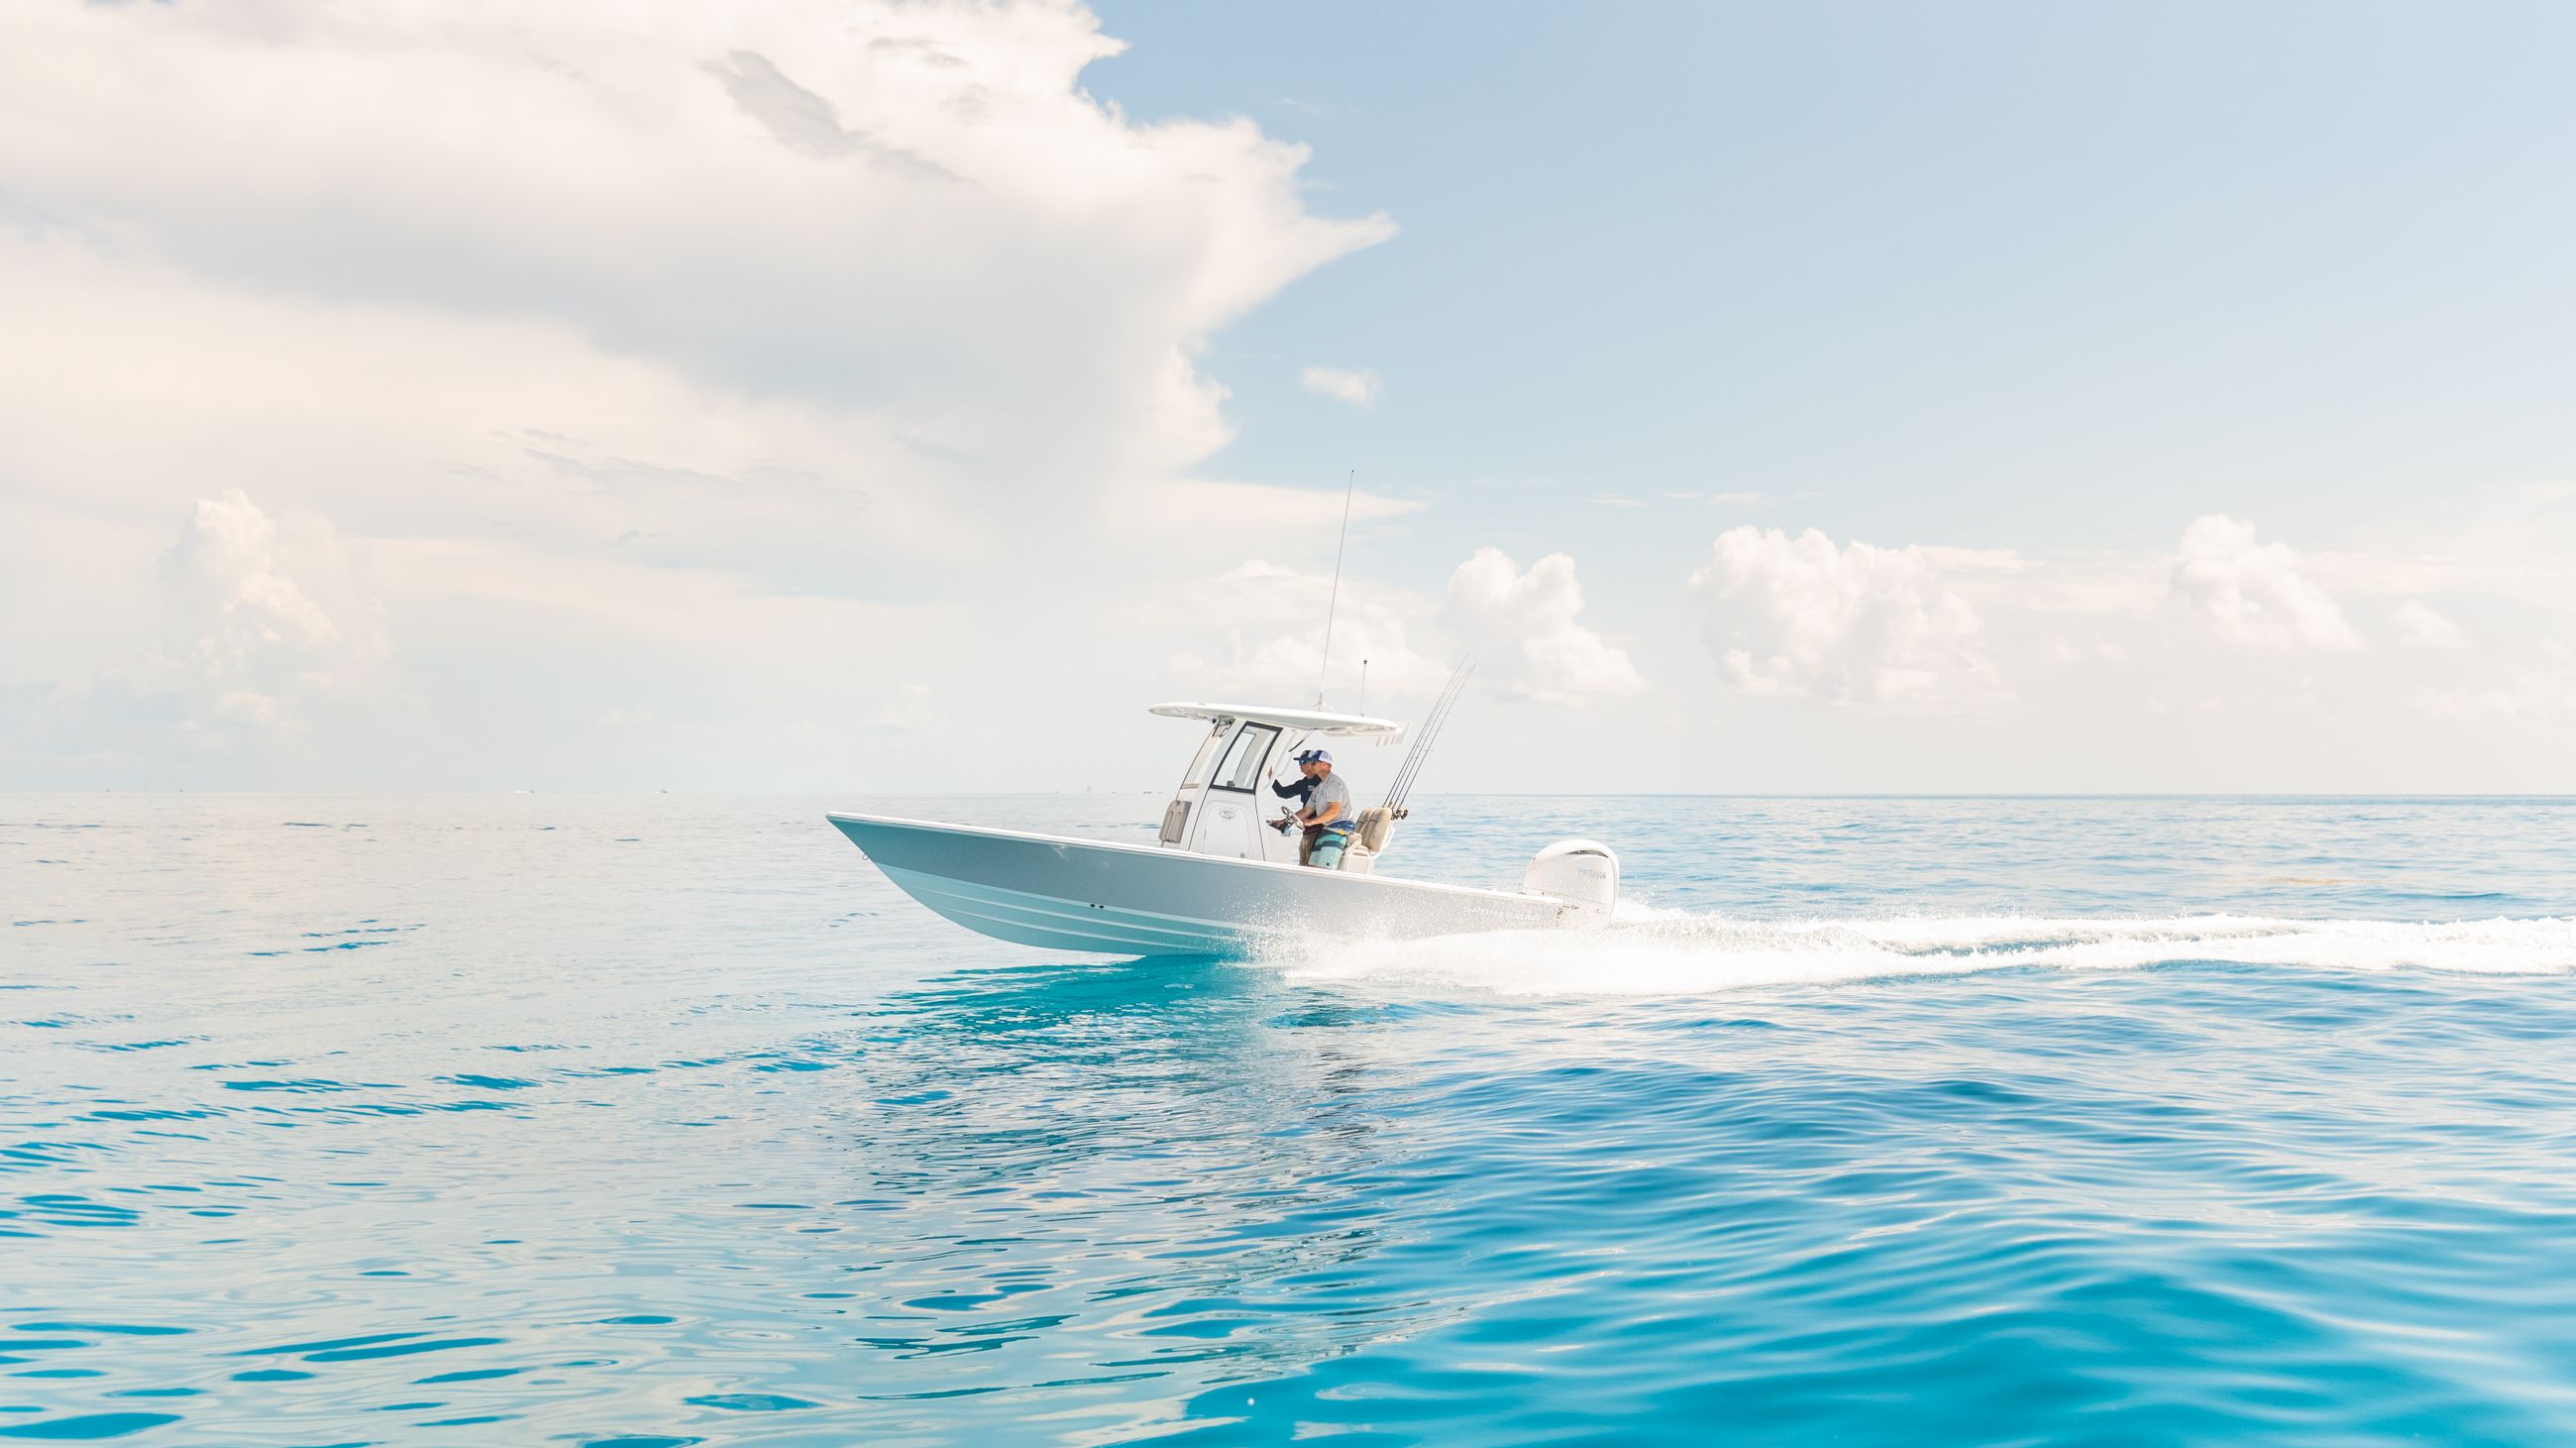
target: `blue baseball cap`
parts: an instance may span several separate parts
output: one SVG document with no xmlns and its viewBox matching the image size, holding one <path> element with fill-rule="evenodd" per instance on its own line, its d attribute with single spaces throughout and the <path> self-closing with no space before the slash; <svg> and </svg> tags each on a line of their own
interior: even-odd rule
<svg viewBox="0 0 2576 1448">
<path fill-rule="evenodd" d="M 1329 763 L 1333 762 L 1329 752 L 1320 748 L 1305 751 L 1295 756 L 1298 763 L 1310 763 L 1314 762 Z"/>
</svg>

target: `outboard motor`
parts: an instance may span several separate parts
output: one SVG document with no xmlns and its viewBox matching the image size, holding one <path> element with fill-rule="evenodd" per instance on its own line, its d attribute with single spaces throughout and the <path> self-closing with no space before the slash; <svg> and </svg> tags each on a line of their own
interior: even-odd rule
<svg viewBox="0 0 2576 1448">
<path fill-rule="evenodd" d="M 1615 856 L 1606 846 L 1587 840 L 1566 840 L 1550 846 L 1538 853 L 1525 873 L 1521 890 L 1559 900 L 1575 918 L 1608 920 L 1618 895 L 1618 866 Z"/>
</svg>

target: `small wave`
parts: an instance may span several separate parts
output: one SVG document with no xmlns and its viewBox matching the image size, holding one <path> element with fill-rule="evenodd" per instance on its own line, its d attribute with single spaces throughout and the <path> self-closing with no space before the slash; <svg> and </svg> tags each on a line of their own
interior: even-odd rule
<svg viewBox="0 0 2576 1448">
<path fill-rule="evenodd" d="M 2302 920 L 2231 916 L 2088 920 L 1994 917 L 1754 921 L 1625 904 L 1612 924 L 1590 930 L 1499 931 L 1415 939 L 1342 942 L 1325 949 L 1281 943 L 1261 957 L 1295 981 L 1373 983 L 1529 996 L 1693 994 L 1756 986 L 1819 984 L 2021 968 L 2108 971 L 2187 963 L 2219 963 L 2354 972 L 2413 969 L 2480 974 L 2576 973 L 2576 918 L 2504 919 L 2444 923 Z"/>
</svg>

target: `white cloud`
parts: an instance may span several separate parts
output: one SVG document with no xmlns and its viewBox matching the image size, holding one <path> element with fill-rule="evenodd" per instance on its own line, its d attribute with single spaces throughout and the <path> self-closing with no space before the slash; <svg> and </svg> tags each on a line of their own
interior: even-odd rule
<svg viewBox="0 0 2576 1448">
<path fill-rule="evenodd" d="M 928 684 L 911 683 L 902 686 L 894 700 L 880 708 L 873 714 L 871 722 L 880 729 L 897 735 L 927 736 L 942 726 L 942 719 L 932 702 L 933 690 Z"/>
<path fill-rule="evenodd" d="M 247 287 L 569 320 L 607 351 L 654 356 L 731 388 L 911 404 L 912 421 L 949 441 L 1005 446 L 1031 419 L 997 413 L 995 392 L 1061 430 L 1145 380 L 1212 431 L 1212 404 L 1185 361 L 1200 338 L 1323 261 L 1388 234 L 1385 223 L 1307 216 L 1294 177 L 1305 156 L 1242 121 L 1135 126 L 1079 89 L 1080 69 L 1120 50 L 1079 7 L 801 1 L 714 11 L 677 0 L 613 8 L 463 0 L 424 11 L 95 7 L 13 14 L 0 78 L 1 168 L 18 202 L 66 227 Z M 1203 449 L 1210 433 L 1184 427 L 1131 444 Z"/>
<path fill-rule="evenodd" d="M 1190 480 L 1188 469 L 1227 441 L 1223 385 L 1200 367 L 1214 333 L 1321 264 L 1393 233 L 1386 219 L 1311 215 L 1304 152 L 1241 120 L 1137 123 L 1082 88 L 1083 68 L 1121 49 L 1079 5 L 810 0 L 717 9 L 671 0 L 613 7 L 468 0 L 429 8 L 9 7 L 0 25 L 0 317 L 0 687 L 55 711 L 154 710 L 92 661 L 136 657 L 166 625 L 134 600 L 179 513 L 245 479 L 279 525 L 328 516 L 346 536 L 347 587 L 318 585 L 310 553 L 280 542 L 268 585 L 246 574 L 231 617 L 260 617 L 279 642 L 210 622 L 162 644 L 166 672 L 206 647 L 247 660 L 220 692 L 192 683 L 191 717 L 311 725 L 303 753 L 388 782 L 477 750 L 513 770 L 433 776 L 508 783 L 551 744 L 588 765 L 604 699 L 657 727 L 618 736 L 720 741 L 775 727 L 786 699 L 823 733 L 874 719 L 888 668 L 935 688 L 947 712 L 969 717 L 1014 670 L 1045 666 L 1129 593 L 1201 573 L 1284 527 L 1302 537 L 1339 521 L 1336 495 Z M 311 707 L 321 675 L 344 704 L 355 653 L 389 627 L 404 640 L 409 699 L 331 734 Z M 0 751 L 18 777 L 43 778 L 60 729 L 12 731 Z M 319 648 L 278 579 L 300 591 L 342 644 Z M 1362 496 L 1355 517 L 1389 517 L 1413 505 Z M 383 599 L 386 623 L 339 598 Z M 429 753 L 384 747 L 407 728 Z"/>
<path fill-rule="evenodd" d="M 1491 548 L 1480 550 L 1453 572 L 1443 599 L 1347 576 L 1342 581 L 1327 674 L 1324 647 L 1332 577 L 1256 560 L 1169 594 L 1157 608 L 1155 623 L 1190 637 L 1170 658 L 1178 678 L 1206 689 L 1275 700 L 1312 698 L 1320 678 L 1336 705 L 1356 705 L 1364 659 L 1369 699 L 1382 703 L 1428 699 L 1446 681 L 1456 657 L 1473 652 L 1480 683 L 1538 703 L 1569 705 L 1636 693 L 1645 685 L 1625 653 L 1578 620 L 1583 604 L 1573 559 L 1557 553 L 1523 571 L 1507 555 Z M 1211 639 L 1209 621 L 1221 621 L 1222 633 Z"/>
<path fill-rule="evenodd" d="M 201 499 L 169 558 L 171 578 L 182 599 L 205 625 L 194 650 L 209 672 L 236 672 L 248 666 L 255 656 L 280 650 L 306 654 L 317 653 L 340 641 L 339 630 L 276 563 L 276 525 L 237 487 L 214 499 Z"/>
<path fill-rule="evenodd" d="M 1573 559 L 1561 552 L 1544 556 L 1523 573 L 1511 558 L 1494 548 L 1483 548 L 1451 574 L 1443 616 L 1477 655 L 1480 674 L 1538 703 L 1569 704 L 1638 693 L 1647 687 L 1625 652 L 1577 620 L 1584 605 Z"/>
<path fill-rule="evenodd" d="M 2043 633 L 2039 640 L 2039 652 L 2049 663 L 2066 666 L 2100 663 L 2117 663 L 2127 657 L 2127 650 L 2117 643 L 2097 638 L 2078 638 L 2059 631 L 2052 630 Z"/>
<path fill-rule="evenodd" d="M 1242 700 L 1278 702 L 1313 699 L 1319 687 L 1336 706 L 1357 707 L 1362 697 L 1363 665 L 1369 699 L 1425 698 L 1447 677 L 1448 666 L 1415 642 L 1432 630 L 1431 607 L 1418 593 L 1347 576 L 1341 580 L 1337 606 L 1330 572 L 1307 572 L 1257 559 L 1168 592 L 1154 605 L 1129 619 L 1132 626 L 1180 633 L 1184 640 L 1168 661 L 1177 683 Z M 1326 656 L 1326 616 L 1332 610 L 1329 667 Z"/>
<path fill-rule="evenodd" d="M 2390 618 L 2397 631 L 2398 642 L 2406 647 L 2449 650 L 2467 648 L 2467 640 L 2457 624 L 2419 599 L 2405 597 L 2390 610 Z"/>
<path fill-rule="evenodd" d="M 286 713 L 286 705 L 280 699 L 248 689 L 236 689 L 224 695 L 217 701 L 216 708 L 219 714 L 265 727 L 291 722 Z"/>
<path fill-rule="evenodd" d="M 1139 122 L 1086 91 L 1086 67 L 1121 47 L 1065 0 L 785 0 L 711 8 L 692 0 L 462 0 L 428 7 L 259 4 L 0 6 L 0 753 L 12 780 L 290 787 L 843 783 L 853 735 L 941 718 L 899 752 L 907 783 L 999 787 L 1050 782 L 1053 762 L 972 745 L 978 724 L 1043 689 L 1087 748 L 1116 750 L 1176 656 L 1212 689 L 1311 696 L 1342 493 L 1192 477 L 1230 436 L 1212 338 L 1319 265 L 1392 234 L 1383 217 L 1322 217 L 1306 154 L 1241 120 Z M 2056 779 L 2133 785 L 2089 733 L 2159 695 L 2277 719 L 2278 756 L 2303 761 L 2327 733 L 2385 746 L 2374 704 L 2425 690 L 2450 735 L 2414 757 L 2498 760 L 2466 724 L 2563 718 L 2569 670 L 2535 647 L 2576 619 L 2576 492 L 2564 483 L 2450 489 L 2293 555 L 2225 516 L 2195 524 L 2180 553 L 2147 539 L 2089 552 L 1847 546 L 1769 534 L 1700 570 L 1696 602 L 1613 642 L 1585 623 L 1571 562 L 1471 559 L 1414 538 L 1406 588 L 1346 577 L 1329 693 L 1352 704 L 1366 656 L 1372 705 L 1433 691 L 1473 635 L 1495 691 L 1559 700 L 1617 698 L 1704 620 L 1725 677 L 1742 689 L 1923 711 L 2016 696 L 1985 736 L 2083 756 Z M 1679 688 L 1594 729 L 1525 710 L 1514 724 L 1588 749 L 1695 708 Z M 1354 570 L 1384 569 L 1362 534 L 1469 526 L 1366 491 L 1354 503 Z M 1503 525 L 1543 537 L 1583 500 L 1528 491 Z M 225 750 L 271 770 L 157 774 L 166 758 Z M 1327 396 L 1383 403 L 1376 373 L 1319 368 Z M 2481 777 L 2563 770 L 2564 752 L 2535 745 Z M 1795 485 L 1715 494 L 1711 508 L 1778 509 Z M 1763 710 L 1794 754 L 1820 710 Z M 1653 553 L 1585 554 L 1594 582 Z M 1929 729 L 1846 719 L 1899 744 Z"/>
<path fill-rule="evenodd" d="M 1793 538 L 1780 530 L 1741 526 L 1717 537 L 1710 562 L 1692 575 L 1691 586 L 1705 601 L 1703 634 L 1726 679 L 1748 693 L 1932 711 L 1970 707 L 1998 696 L 1997 674 L 1983 651 L 1981 618 L 1965 599 L 1945 584 L 1933 560 L 1920 548 L 1887 549 L 1856 541 L 1842 547 L 1812 528 Z"/>
<path fill-rule="evenodd" d="M 1191 365 L 1208 334 L 1319 264 L 1390 234 L 1383 219 L 1331 220 L 1306 214 L 1296 175 L 1305 150 L 1265 139 L 1249 122 L 1133 124 L 1080 89 L 1079 70 L 1119 49 L 1079 7 L 800 1 L 710 13 L 676 0 L 603 10 L 490 2 L 415 11 L 94 7 L 14 12 L 0 56 L 0 188 L 97 255 L 169 267 L 208 288 L 469 317 L 558 323 L 609 357 L 648 358 L 721 397 L 803 398 L 844 414 L 899 412 L 904 435 L 971 460 L 981 488 L 1026 493 L 1186 465 L 1225 441 L 1218 388 Z"/>
<path fill-rule="evenodd" d="M 2012 549 L 1976 549 L 1919 543 L 1915 548 L 1936 570 L 1949 575 L 2020 575 L 2034 571 L 2039 565 Z"/>
<path fill-rule="evenodd" d="M 2433 515 L 2379 524 L 2375 540 L 2366 536 L 2350 549 L 2302 552 L 2301 572 L 2342 598 L 2475 594 L 2561 614 L 2576 614 L 2576 570 L 2566 566 L 2571 550 L 2576 550 L 2576 481 L 2445 490 Z"/>
<path fill-rule="evenodd" d="M 2171 574 L 2172 591 L 2233 644 L 2252 651 L 2282 652 L 2306 649 L 2343 650 L 2360 648 L 2361 641 L 2332 597 L 2301 574 L 2297 555 L 2284 544 L 2257 544 L 2254 524 L 2225 514 L 2208 514 L 2194 521 L 2185 531 Z"/>
<path fill-rule="evenodd" d="M 2470 725 L 2558 725 L 2561 721 L 2576 720 L 2576 654 L 2561 645 L 2545 646 L 2542 662 L 2517 669 L 2509 679 L 2483 686 L 2451 689 L 2427 688 L 2418 693 L 2414 702 L 2419 712 L 2444 721 Z"/>
<path fill-rule="evenodd" d="M 238 488 L 198 501 L 177 542 L 162 559 L 170 596 L 169 632 L 140 675 L 144 686 L 170 689 L 182 699 L 187 727 L 229 721 L 284 728 L 299 725 L 298 701 L 353 689 L 383 658 L 388 648 L 366 605 L 358 604 L 352 628 L 336 622 L 281 562 L 278 526 Z M 328 540 L 327 525 L 311 519 L 313 528 Z"/>
<path fill-rule="evenodd" d="M 1373 493 L 1365 489 L 1309 488 L 1198 479 L 1172 479 L 1125 488 L 1108 500 L 1099 517 L 1108 530 L 1162 546 L 1228 540 L 1249 534 L 1274 543 L 1332 545 L 1346 518 L 1354 529 L 1422 512 L 1422 503 Z"/>
<path fill-rule="evenodd" d="M 1375 371 L 1364 369 L 1346 369 L 1317 364 L 1305 367 L 1301 374 L 1302 387 L 1310 393 L 1361 408 L 1371 406 L 1381 393 L 1381 379 Z"/>
</svg>

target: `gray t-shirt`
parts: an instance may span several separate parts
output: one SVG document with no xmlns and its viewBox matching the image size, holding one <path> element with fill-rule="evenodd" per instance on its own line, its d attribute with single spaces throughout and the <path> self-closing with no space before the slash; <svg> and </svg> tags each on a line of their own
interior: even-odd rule
<svg viewBox="0 0 2576 1448">
<path fill-rule="evenodd" d="M 1331 804 L 1338 803 L 1341 807 L 1340 814 L 1324 828 L 1336 832 L 1347 832 L 1355 826 L 1355 816 L 1349 788 L 1339 774 L 1335 773 L 1319 780 L 1307 802 L 1306 808 L 1312 813 L 1320 814 Z"/>
</svg>

